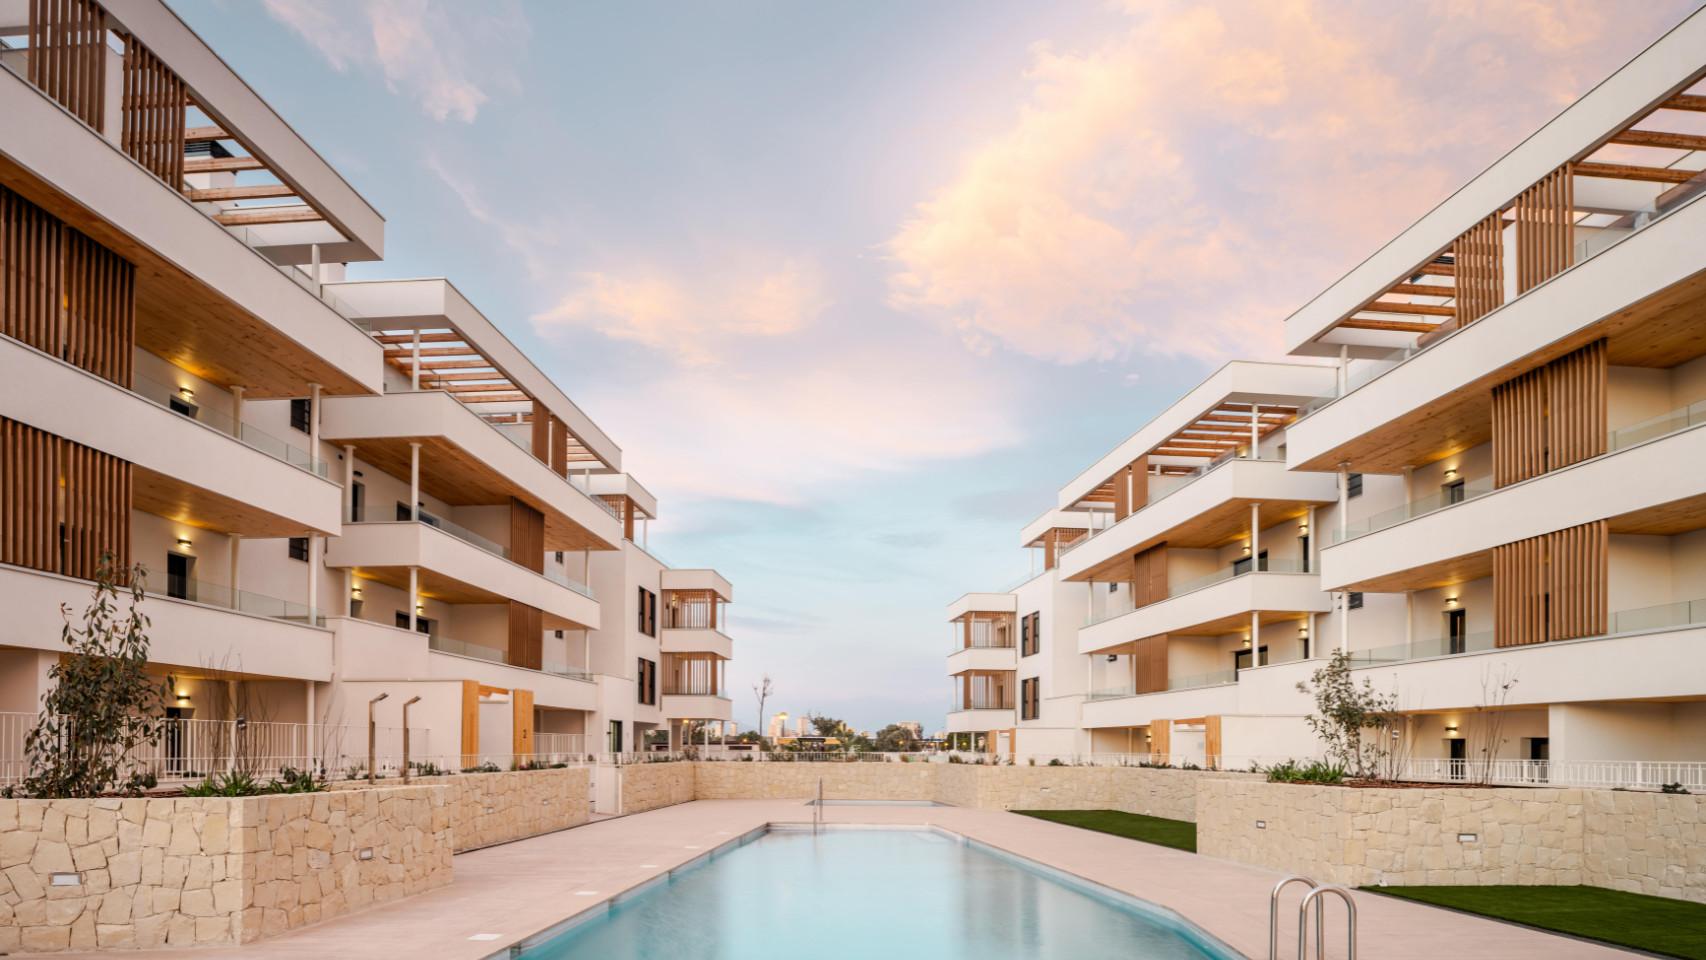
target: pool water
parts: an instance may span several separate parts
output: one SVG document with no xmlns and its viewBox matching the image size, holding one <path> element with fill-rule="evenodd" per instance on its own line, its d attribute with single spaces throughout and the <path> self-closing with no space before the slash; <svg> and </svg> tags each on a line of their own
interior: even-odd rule
<svg viewBox="0 0 1706 960">
<path fill-rule="evenodd" d="M 1061 957 L 1082 960 L 1232 960 L 1238 956 L 1170 912 L 1072 885 L 939 832 L 910 830 L 828 830 L 816 837 L 808 832 L 771 832 L 615 905 L 603 916 L 577 925 L 520 953 L 527 960 L 834 960 L 842 958 L 1008 960 Z"/>
</svg>

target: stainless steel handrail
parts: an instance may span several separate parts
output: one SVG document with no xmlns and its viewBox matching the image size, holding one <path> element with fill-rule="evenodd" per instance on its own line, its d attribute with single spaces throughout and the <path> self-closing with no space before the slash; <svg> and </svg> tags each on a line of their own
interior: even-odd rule
<svg viewBox="0 0 1706 960">
<path fill-rule="evenodd" d="M 1357 939 L 1357 916 L 1354 901 L 1348 889 L 1336 884 L 1316 885 L 1306 894 L 1299 907 L 1299 937 L 1298 960 L 1305 960 L 1308 934 L 1307 907 L 1312 900 L 1318 904 L 1317 936 L 1318 958 L 1323 954 L 1325 941 L 1324 911 L 1320 909 L 1323 902 L 1319 899 L 1323 894 L 1332 893 L 1343 901 L 1347 909 L 1347 947 L 1346 960 L 1355 960 Z"/>
<path fill-rule="evenodd" d="M 1291 874 L 1281 879 L 1273 888 L 1270 898 L 1270 932 L 1268 960 L 1278 960 L 1278 904 L 1281 893 L 1286 886 L 1295 883 L 1303 883 L 1310 891 L 1320 886 L 1312 879 L 1301 875 Z M 1324 900 L 1317 900 L 1317 927 L 1322 928 L 1324 924 Z M 1317 945 L 1317 960 L 1324 960 L 1324 942 L 1318 936 Z"/>
</svg>

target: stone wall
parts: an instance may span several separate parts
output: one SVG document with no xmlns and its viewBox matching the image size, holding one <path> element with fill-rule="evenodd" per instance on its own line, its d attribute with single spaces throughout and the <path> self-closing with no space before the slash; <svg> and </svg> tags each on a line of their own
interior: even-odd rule
<svg viewBox="0 0 1706 960">
<path fill-rule="evenodd" d="M 1590 885 L 1706 902 L 1706 797 L 1562 788 L 1461 788 L 1366 789 L 1211 779 L 1200 785 L 1198 850 L 1206 855 L 1308 875 L 1319 881 L 1349 884 L 1440 885 Z"/>
<path fill-rule="evenodd" d="M 0 800 L 0 951 L 52 951 L 69 949 L 186 947 L 191 945 L 245 943 L 451 882 L 451 829 L 441 787 L 400 787 L 360 791 L 240 798 Z"/>
<path fill-rule="evenodd" d="M 1129 767 L 1066 767 L 920 763 L 697 762 L 697 799 L 802 799 L 815 796 L 821 778 L 826 799 L 932 801 L 982 809 L 1115 809 L 1175 819 L 1195 820 L 1197 783 L 1204 778 L 1258 779 L 1257 775 Z"/>
<path fill-rule="evenodd" d="M 638 813 L 695 800 L 695 763 L 673 761 L 668 762 L 635 763 L 613 768 L 620 774 L 619 793 L 622 814 Z M 721 764 L 726 765 L 751 765 L 747 764 Z"/>
<path fill-rule="evenodd" d="M 456 774 L 413 778 L 411 784 L 446 786 L 444 804 L 449 814 L 455 852 L 459 853 L 581 825 L 588 821 L 590 773 L 586 767 L 563 768 L 491 773 Z M 365 780 L 334 783 L 335 790 L 367 789 Z"/>
</svg>

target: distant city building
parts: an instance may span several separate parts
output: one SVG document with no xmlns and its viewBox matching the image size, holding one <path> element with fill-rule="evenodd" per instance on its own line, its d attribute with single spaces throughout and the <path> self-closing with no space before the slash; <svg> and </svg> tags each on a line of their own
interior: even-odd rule
<svg viewBox="0 0 1706 960">
<path fill-rule="evenodd" d="M 767 731 L 767 736 L 772 740 L 785 736 L 787 731 L 787 723 L 789 716 L 786 711 L 781 711 L 772 716 Z"/>
<path fill-rule="evenodd" d="M 802 717 L 795 718 L 794 732 L 796 737 L 801 737 L 811 735 L 813 728 L 808 717 Z"/>
<path fill-rule="evenodd" d="M 914 739 L 923 739 L 923 729 L 921 723 L 916 721 L 901 721 L 896 724 L 899 728 L 906 730 Z"/>
</svg>

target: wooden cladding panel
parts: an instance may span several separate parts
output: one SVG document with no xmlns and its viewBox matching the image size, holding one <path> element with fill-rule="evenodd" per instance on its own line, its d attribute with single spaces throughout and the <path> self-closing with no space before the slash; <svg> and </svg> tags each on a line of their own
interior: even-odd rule
<svg viewBox="0 0 1706 960">
<path fill-rule="evenodd" d="M 531 690 L 514 689 L 511 693 L 513 727 L 512 742 L 512 753 L 518 756 L 531 756 L 534 751 L 534 695 Z"/>
<path fill-rule="evenodd" d="M 1219 766 L 1218 760 L 1221 756 L 1223 748 L 1222 731 L 1222 718 L 1219 714 L 1204 717 L 1205 754 L 1210 766 Z"/>
<path fill-rule="evenodd" d="M 1524 293 L 1569 267 L 1573 258 L 1574 203 L 1573 198 L 1574 165 L 1566 163 L 1519 195 L 1515 203 L 1517 293 Z"/>
<path fill-rule="evenodd" d="M 545 548 L 544 535 L 544 517 L 542 513 L 523 501 L 512 497 L 510 505 L 510 556 L 517 563 L 537 573 L 543 573 Z"/>
<path fill-rule="evenodd" d="M 1168 670 L 1168 636 L 1164 634 L 1140 639 L 1134 643 L 1132 656 L 1134 692 L 1140 694 L 1166 691 L 1169 685 Z"/>
<path fill-rule="evenodd" d="M 566 425 L 558 418 L 553 415 L 549 419 L 551 443 L 552 448 L 549 466 L 559 475 L 566 478 L 568 473 L 568 453 L 569 439 Z"/>
<path fill-rule="evenodd" d="M 1155 756 L 1164 758 L 1170 755 L 1170 738 L 1172 723 L 1170 719 L 1151 719 L 1149 726 L 1149 752 Z"/>
<path fill-rule="evenodd" d="M 531 429 L 531 447 L 534 457 L 543 463 L 549 463 L 551 442 L 550 417 L 544 405 L 535 399 L 532 404 Z"/>
<path fill-rule="evenodd" d="M 1116 523 L 1147 505 L 1148 493 L 1148 455 L 1138 458 L 1118 472 L 1113 479 L 1113 510 Z"/>
<path fill-rule="evenodd" d="M 1608 625 L 1608 524 L 1602 520 L 1495 547 L 1493 553 L 1495 644 L 1501 647 L 1604 634 Z"/>
<path fill-rule="evenodd" d="M 1608 362 L 1606 341 L 1602 339 L 1493 388 L 1491 416 L 1495 487 L 1501 487 L 1605 453 L 1607 438 L 1607 392 Z"/>
<path fill-rule="evenodd" d="M 510 600 L 508 623 L 508 663 L 515 666 L 541 670 L 542 664 L 543 628 L 542 612 L 537 608 Z"/>
<path fill-rule="evenodd" d="M 0 562 L 94 580 L 104 555 L 111 555 L 115 569 L 127 568 L 130 558 L 130 515 L 134 489 L 133 467 L 125 461 L 12 420 L 0 418 Z"/>
<path fill-rule="evenodd" d="M 1134 607 L 1140 607 L 1168 598 L 1169 592 L 1167 573 L 1167 544 L 1161 544 L 1133 555 L 1133 572 L 1131 585 Z"/>
<path fill-rule="evenodd" d="M 91 0 L 30 0 L 28 30 L 28 81 L 91 127 L 101 130 L 105 107 L 105 84 L 107 51 L 105 13 L 101 6 Z"/>
<path fill-rule="evenodd" d="M 470 767 L 476 763 L 479 752 L 479 710 L 481 695 L 481 685 L 475 680 L 463 680 L 462 685 L 462 696 L 460 741 L 463 767 Z"/>
<path fill-rule="evenodd" d="M 0 332 L 127 388 L 131 385 L 135 332 L 135 269 L 130 263 L 13 192 L 0 186 Z"/>
<path fill-rule="evenodd" d="M 63 273 L 65 317 L 62 356 L 67 362 L 127 388 L 132 384 L 135 337 L 135 294 L 134 269 L 130 263 L 78 232 L 67 230 Z"/>
<path fill-rule="evenodd" d="M 1503 228 L 1502 212 L 1495 212 L 1470 228 L 1455 241 L 1452 248 L 1455 274 L 1455 327 L 1466 326 L 1504 303 Z"/>
<path fill-rule="evenodd" d="M 176 191 L 183 189 L 187 90 L 181 78 L 147 48 L 130 35 L 124 35 L 122 118 L 122 146 L 126 153 Z"/>
</svg>

